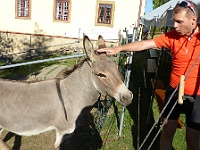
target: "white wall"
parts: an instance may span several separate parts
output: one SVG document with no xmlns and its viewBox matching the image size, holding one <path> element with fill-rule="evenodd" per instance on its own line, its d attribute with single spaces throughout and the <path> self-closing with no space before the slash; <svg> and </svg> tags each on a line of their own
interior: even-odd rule
<svg viewBox="0 0 200 150">
<path fill-rule="evenodd" d="M 119 29 L 130 28 L 131 24 L 136 24 L 138 17 L 139 6 L 140 0 L 115 0 L 115 8 L 113 28 L 105 27 L 93 26 L 95 25 L 96 7 L 96 0 L 71 0 L 71 22 L 69 23 L 57 22 L 53 22 L 53 10 L 54 0 L 32 0 L 31 7 L 31 20 L 15 19 L 15 0 L 5 0 L 7 1 L 0 0 L 0 31 L 18 32 L 23 33 L 28 33 L 32 34 L 37 33 L 48 35 L 57 36 L 63 36 L 75 38 L 82 37 L 82 33 L 86 32 L 95 38 L 95 35 L 100 33 L 105 34 L 106 38 L 118 38 L 118 33 Z M 143 3 L 141 15 L 143 15 L 144 9 L 144 1 Z M 112 1 L 108 0 L 106 1 Z"/>
</svg>

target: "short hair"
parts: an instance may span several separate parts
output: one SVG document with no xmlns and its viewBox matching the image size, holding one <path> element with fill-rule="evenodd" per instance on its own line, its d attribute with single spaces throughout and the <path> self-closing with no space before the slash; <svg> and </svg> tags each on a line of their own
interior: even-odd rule
<svg viewBox="0 0 200 150">
<path fill-rule="evenodd" d="M 188 7 L 183 7 L 179 5 L 179 3 L 177 3 L 177 4 L 174 8 L 173 10 L 173 14 L 176 14 L 183 10 L 187 11 L 186 12 L 186 15 L 188 18 L 192 16 L 193 15 L 195 15 L 198 19 L 198 10 L 196 4 L 194 2 L 186 0 L 183 1 L 185 1 L 189 3 L 190 3 L 190 4 L 194 10 L 195 12 L 195 13 Z"/>
</svg>

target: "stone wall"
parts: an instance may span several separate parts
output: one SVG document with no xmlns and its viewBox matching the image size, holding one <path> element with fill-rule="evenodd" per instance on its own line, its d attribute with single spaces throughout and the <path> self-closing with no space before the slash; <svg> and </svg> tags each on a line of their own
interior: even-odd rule
<svg viewBox="0 0 200 150">
<path fill-rule="evenodd" d="M 56 37 L 40 35 L 33 35 L 14 33 L 2 33 L 1 31 L 0 36 L 0 57 L 4 56 L 8 57 L 12 57 L 14 59 L 23 59 L 27 57 L 38 55 L 41 55 L 49 53 L 50 54 L 58 54 L 62 55 L 65 53 L 69 54 L 75 52 L 82 52 L 83 48 L 82 39 L 72 39 L 65 37 Z M 116 46 L 119 42 L 115 42 L 111 41 L 113 42 L 107 42 L 106 41 L 107 47 L 111 47 Z M 94 47 L 97 48 L 96 41 L 92 41 L 94 42 Z"/>
</svg>

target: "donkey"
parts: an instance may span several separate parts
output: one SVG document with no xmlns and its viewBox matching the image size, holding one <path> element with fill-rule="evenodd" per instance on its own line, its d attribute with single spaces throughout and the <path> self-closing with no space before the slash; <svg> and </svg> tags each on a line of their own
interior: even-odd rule
<svg viewBox="0 0 200 150">
<path fill-rule="evenodd" d="M 73 70 L 71 74 L 61 79 L 52 79 L 34 82 L 6 80 L 0 80 L 0 128 L 4 129 L 22 136 L 30 136 L 39 134 L 49 130 L 56 130 L 56 140 L 54 144 L 54 149 L 59 149 L 64 135 L 73 133 L 78 124 L 79 119 L 84 108 L 91 106 L 95 103 L 100 95 L 102 96 L 109 95 L 114 98 L 122 105 L 125 106 L 129 105 L 132 101 L 133 94 L 124 84 L 119 73 L 117 64 L 110 60 L 104 53 L 98 54 L 93 48 L 92 43 L 88 37 L 84 35 L 83 44 L 86 58 L 80 66 Z M 99 36 L 98 40 L 99 48 L 105 47 L 105 43 L 103 37 Z"/>
</svg>

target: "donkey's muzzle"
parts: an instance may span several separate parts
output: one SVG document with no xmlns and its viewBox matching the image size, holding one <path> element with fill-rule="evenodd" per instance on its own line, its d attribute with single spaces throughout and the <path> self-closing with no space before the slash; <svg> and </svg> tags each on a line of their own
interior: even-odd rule
<svg viewBox="0 0 200 150">
<path fill-rule="evenodd" d="M 127 106 L 131 104 L 132 103 L 133 95 L 131 91 L 127 92 L 126 94 L 122 94 L 121 96 L 121 100 L 120 101 L 123 106 Z"/>
</svg>

